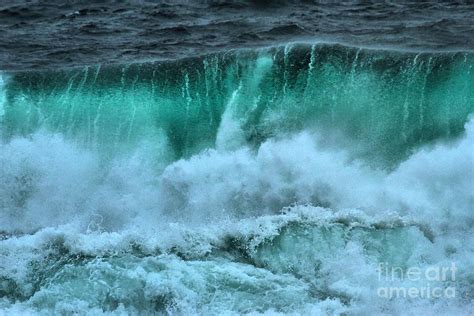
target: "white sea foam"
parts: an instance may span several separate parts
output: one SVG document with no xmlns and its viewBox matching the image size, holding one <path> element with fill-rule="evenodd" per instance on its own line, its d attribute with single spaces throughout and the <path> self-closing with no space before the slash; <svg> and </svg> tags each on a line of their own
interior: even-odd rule
<svg viewBox="0 0 474 316">
<path fill-rule="evenodd" d="M 116 313 L 136 311 L 158 298 L 170 301 L 171 310 L 187 313 L 247 312 L 286 313 L 402 313 L 408 303 L 412 312 L 425 311 L 451 313 L 469 310 L 473 264 L 473 236 L 474 119 L 466 123 L 464 135 L 459 139 L 422 148 L 392 171 L 376 170 L 359 161 L 350 161 L 348 153 L 319 145 L 317 133 L 307 131 L 267 141 L 257 150 L 246 148 L 210 150 L 159 168 L 146 143 L 134 152 L 109 160 L 58 135 L 41 132 L 27 138 L 16 138 L 0 146 L 1 232 L 16 235 L 2 240 L 0 270 L 25 298 L 22 304 L 3 299 L 0 306 L 8 314 L 32 313 L 44 307 L 46 311 L 103 313 L 96 305 L 107 291 L 117 300 Z M 377 263 L 384 260 L 403 265 L 425 268 L 430 265 L 445 266 L 455 261 L 459 269 L 457 288 L 466 298 L 431 300 L 388 299 L 377 297 L 377 288 L 387 283 L 377 278 Z M 55 282 L 34 289 L 30 283 L 32 262 L 43 262 L 48 253 L 54 258 L 57 244 L 66 249 L 70 255 L 86 256 L 84 265 L 65 267 L 55 275 Z M 228 238 L 242 243 L 249 260 L 265 269 L 238 262 L 231 252 L 221 256 L 220 252 L 230 247 Z M 234 304 L 229 304 L 226 289 L 212 290 L 230 282 L 242 286 Z M 128 288 L 138 293 L 135 301 L 127 305 Z M 396 284 L 403 286 L 420 286 L 421 282 L 402 280 Z M 131 255 L 135 246 L 145 259 Z M 398 230 L 384 231 L 384 227 L 403 227 Z M 308 294 L 320 290 L 328 296 Z M 334 227 L 325 232 L 321 232 L 320 226 Z M 281 214 L 281 210 L 290 205 L 297 205 Z M 252 299 L 259 303 L 247 305 L 243 303 Z M 297 226 L 287 234 L 284 227 Z M 318 208 L 309 205 L 323 205 L 331 209 Z M 162 144 L 161 153 L 166 150 L 166 140 Z M 113 253 L 118 259 L 106 259 Z M 275 304 L 264 305 L 267 299 Z"/>
</svg>

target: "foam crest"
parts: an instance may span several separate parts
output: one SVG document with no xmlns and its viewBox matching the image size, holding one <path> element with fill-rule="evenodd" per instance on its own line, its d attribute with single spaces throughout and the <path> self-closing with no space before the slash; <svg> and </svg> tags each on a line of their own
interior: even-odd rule
<svg viewBox="0 0 474 316">
<path fill-rule="evenodd" d="M 6 181 L 1 182 L 3 231 L 21 231 L 62 224 L 77 220 L 86 225 L 92 222 L 106 230 L 114 230 L 138 221 L 145 215 L 156 223 L 161 220 L 184 221 L 206 221 L 211 218 L 246 217 L 277 213 L 284 207 L 294 204 L 309 204 L 334 208 L 358 208 L 370 213 L 395 212 L 431 222 L 434 217 L 441 223 L 446 223 L 446 214 L 454 214 L 459 225 L 468 226 L 471 220 L 473 164 L 473 124 L 470 120 L 462 138 L 453 143 L 440 144 L 420 150 L 391 172 L 371 168 L 360 161 L 351 160 L 345 151 L 320 145 L 317 136 L 310 132 L 303 132 L 285 138 L 268 140 L 256 151 L 246 147 L 231 151 L 208 150 L 190 158 L 159 166 L 155 161 L 167 161 L 166 141 L 152 150 L 148 144 L 131 154 L 117 157 L 111 161 L 104 161 L 95 153 L 72 144 L 60 136 L 40 133 L 29 139 L 19 138 L 1 146 L 2 176 Z"/>
</svg>

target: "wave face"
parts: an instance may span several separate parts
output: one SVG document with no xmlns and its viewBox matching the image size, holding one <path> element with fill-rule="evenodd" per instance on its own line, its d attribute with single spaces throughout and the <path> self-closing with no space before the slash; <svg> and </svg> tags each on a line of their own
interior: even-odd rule
<svg viewBox="0 0 474 316">
<path fill-rule="evenodd" d="M 3 131 L 3 138 L 29 134 L 43 128 L 66 136 L 86 146 L 114 149 L 128 145 L 134 146 L 145 138 L 159 137 L 164 132 L 176 158 L 187 157 L 224 140 L 229 131 L 225 121 L 234 120 L 243 142 L 258 144 L 275 135 L 315 127 L 332 135 L 337 132 L 350 141 L 358 143 L 360 155 L 396 162 L 403 158 L 416 146 L 436 139 L 459 135 L 472 109 L 473 55 L 465 53 L 441 54 L 407 54 L 373 51 L 326 45 L 289 45 L 283 48 L 230 53 L 169 63 L 144 64 L 110 67 L 87 67 L 79 70 L 16 73 L 10 78 L 6 88 L 6 98 Z M 222 135 L 217 135 L 222 125 Z"/>
<path fill-rule="evenodd" d="M 49 313 L 112 314 L 175 313 L 182 314 L 263 313 L 332 314 L 403 313 L 408 305 L 413 312 L 463 313 L 473 309 L 473 235 L 474 121 L 469 117 L 474 110 L 474 56 L 470 53 L 409 53 L 362 49 L 326 44 L 294 44 L 281 47 L 236 51 L 168 62 L 58 70 L 3 73 L 0 78 L 1 175 L 0 192 L 0 309 L 7 314 Z M 397 269 L 444 267 L 454 263 L 458 273 L 453 281 L 399 278 L 389 281 L 377 273 L 381 264 Z M 455 298 L 383 298 L 377 290 L 386 286 L 423 287 L 430 281 L 431 287 L 455 287 Z"/>
</svg>

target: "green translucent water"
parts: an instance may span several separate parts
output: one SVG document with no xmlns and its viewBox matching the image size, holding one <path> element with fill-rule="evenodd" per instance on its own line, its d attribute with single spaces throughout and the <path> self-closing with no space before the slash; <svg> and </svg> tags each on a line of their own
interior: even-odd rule
<svg viewBox="0 0 474 316">
<path fill-rule="evenodd" d="M 469 114 L 474 108 L 474 74 L 472 70 L 474 56 L 466 53 L 421 54 L 368 50 L 322 45 L 293 45 L 256 51 L 239 51 L 166 63 L 152 63 L 40 72 L 25 72 L 11 74 L 6 86 L 6 99 L 4 107 L 3 137 L 7 139 L 17 135 L 25 135 L 42 128 L 63 134 L 87 146 L 116 151 L 143 140 L 166 136 L 176 158 L 186 156 L 213 145 L 225 110 L 237 121 L 243 130 L 247 142 L 257 144 L 270 136 L 307 127 L 314 127 L 332 137 L 341 134 L 356 144 L 354 149 L 358 156 L 380 159 L 393 163 L 404 157 L 418 144 L 457 135 L 461 132 Z"/>
</svg>

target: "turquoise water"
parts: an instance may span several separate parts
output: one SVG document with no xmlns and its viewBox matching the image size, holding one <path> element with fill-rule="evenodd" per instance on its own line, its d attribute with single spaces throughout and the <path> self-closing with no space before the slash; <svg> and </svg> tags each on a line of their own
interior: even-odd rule
<svg viewBox="0 0 474 316">
<path fill-rule="evenodd" d="M 474 126 L 470 116 L 474 109 L 474 56 L 470 53 L 414 53 L 320 44 L 297 44 L 254 50 L 241 50 L 169 62 L 84 67 L 79 69 L 2 73 L 0 83 L 1 176 L 0 193 L 0 313 L 127 314 L 331 314 L 404 313 L 408 305 L 413 312 L 459 313 L 473 308 L 472 226 L 474 163 Z M 383 286 L 424 287 L 429 280 L 386 279 L 377 274 L 380 264 L 401 269 L 443 267 L 456 263 L 457 278 L 451 282 L 431 281 L 431 287 L 456 287 L 456 298 L 383 298 L 376 291 Z"/>
<path fill-rule="evenodd" d="M 283 47 L 249 51 L 238 51 L 166 63 L 136 64 L 41 72 L 24 72 L 13 74 L 7 83 L 3 135 L 7 139 L 17 135 L 26 135 L 42 128 L 64 135 L 90 148 L 98 147 L 116 150 L 125 146 L 133 146 L 145 138 L 165 133 L 175 158 L 187 157 L 215 144 L 217 134 L 226 110 L 239 124 L 246 143 L 257 144 L 280 133 L 291 132 L 313 127 L 331 134 L 341 132 L 344 138 L 358 143 L 358 154 L 372 158 L 384 158 L 392 162 L 402 160 L 415 146 L 438 139 L 459 135 L 473 107 L 473 55 L 466 53 L 406 53 L 358 49 L 341 46 L 296 44 Z"/>
</svg>

